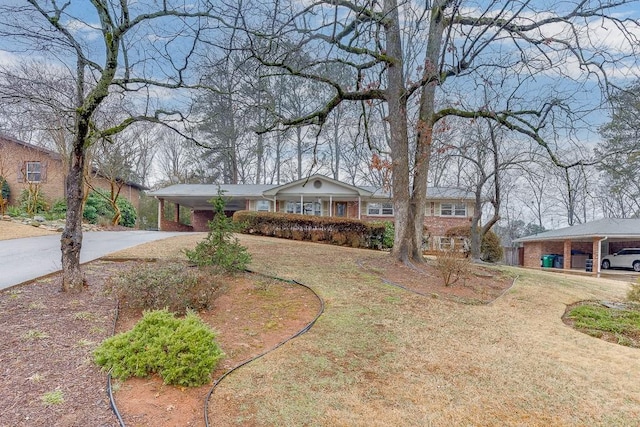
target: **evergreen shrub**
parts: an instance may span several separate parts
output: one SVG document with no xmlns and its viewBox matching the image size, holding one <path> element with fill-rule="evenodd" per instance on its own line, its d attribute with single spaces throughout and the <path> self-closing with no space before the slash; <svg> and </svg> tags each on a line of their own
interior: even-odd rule
<svg viewBox="0 0 640 427">
<path fill-rule="evenodd" d="M 123 380 L 132 377 L 146 377 L 156 372 L 167 384 L 183 386 L 198 386 L 208 383 L 211 378 L 211 374 L 222 357 L 223 353 L 216 341 L 214 332 L 194 312 L 190 312 L 181 320 L 167 310 L 158 310 L 144 313 L 142 318 L 131 330 L 106 339 L 94 352 L 94 361 L 106 370 L 110 370 L 113 377 Z"/>
<path fill-rule="evenodd" d="M 44 193 L 36 187 L 31 192 L 29 189 L 25 189 L 21 192 L 20 199 L 20 208 L 29 215 L 33 215 L 37 214 L 44 213 L 49 209 Z"/>
<path fill-rule="evenodd" d="M 87 198 L 83 214 L 83 218 L 88 222 L 95 224 L 99 223 L 101 219 L 111 220 L 115 214 L 109 200 L 109 195 L 105 190 L 99 189 L 95 189 L 90 192 Z M 116 203 L 120 210 L 121 214 L 119 225 L 127 227 L 134 227 L 136 222 L 137 215 L 135 209 L 129 200 L 123 197 L 118 197 Z"/>
<path fill-rule="evenodd" d="M 9 200 L 11 192 L 10 188 L 8 183 L 4 177 L 0 176 L 0 198 L 4 199 Z"/>
<path fill-rule="evenodd" d="M 232 219 L 226 216 L 224 211 L 225 201 L 220 191 L 218 196 L 210 201 L 214 207 L 214 218 L 208 223 L 210 231 L 204 240 L 199 242 L 194 250 L 186 250 L 185 253 L 189 261 L 199 266 L 210 266 L 214 269 L 228 273 L 233 273 L 244 271 L 252 259 L 246 248 L 239 244 L 238 240 L 233 233 L 240 230 L 243 225 L 238 223 L 234 223 Z"/>
</svg>

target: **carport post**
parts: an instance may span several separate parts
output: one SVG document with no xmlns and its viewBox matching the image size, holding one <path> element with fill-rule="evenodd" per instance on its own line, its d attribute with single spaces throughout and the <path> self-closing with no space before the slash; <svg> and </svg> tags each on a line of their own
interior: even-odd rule
<svg viewBox="0 0 640 427">
<path fill-rule="evenodd" d="M 592 275 L 598 277 L 599 277 L 600 273 L 601 247 L 601 242 L 607 239 L 607 237 L 601 238 L 603 237 L 593 237 L 592 250 L 593 264 Z"/>
<path fill-rule="evenodd" d="M 162 217 L 164 209 L 164 200 L 163 198 L 159 198 L 158 209 L 158 214 L 157 227 L 159 231 L 162 231 L 161 222 L 162 224 Z"/>
<path fill-rule="evenodd" d="M 563 257 L 564 255 L 563 262 L 563 269 L 568 270 L 572 269 L 571 268 L 571 255 L 572 241 L 570 240 L 565 240 L 564 243 Z"/>
<path fill-rule="evenodd" d="M 606 240 L 607 240 L 608 236 L 605 236 L 597 241 L 597 251 L 598 252 L 594 251 L 594 271 L 597 271 L 596 277 L 600 277 L 601 267 L 601 263 L 600 261 L 602 253 L 602 242 Z M 597 252 L 597 267 L 595 264 L 596 262 L 595 255 Z M 594 245 L 596 244 L 594 241 Z"/>
</svg>

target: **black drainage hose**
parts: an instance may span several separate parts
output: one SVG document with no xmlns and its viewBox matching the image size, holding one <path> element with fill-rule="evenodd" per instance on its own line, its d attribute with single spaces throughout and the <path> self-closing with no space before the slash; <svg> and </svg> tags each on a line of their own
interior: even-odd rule
<svg viewBox="0 0 640 427">
<path fill-rule="evenodd" d="M 110 402 L 111 409 L 112 409 L 117 419 L 120 426 L 122 427 L 126 427 L 125 423 L 120 414 L 116 405 L 114 396 L 113 396 L 111 371 L 109 371 L 107 375 L 107 391 Z M 114 335 L 116 330 L 117 321 L 119 316 L 119 301 L 118 301 L 115 308 L 115 315 L 112 335 Z"/>
<path fill-rule="evenodd" d="M 245 365 L 246 365 L 258 359 L 275 350 L 286 343 L 307 332 L 315 323 L 323 313 L 325 305 L 323 299 L 310 287 L 294 280 L 288 280 L 268 275 L 247 270 L 248 273 L 256 274 L 283 282 L 295 284 L 306 288 L 313 293 L 320 303 L 320 308 L 315 318 L 304 327 L 293 335 L 260 354 L 244 361 L 240 363 L 226 372 L 214 382 L 204 401 L 204 419 L 206 427 L 210 427 L 208 412 L 210 399 L 215 389 L 220 383 L 225 378 L 233 372 Z"/>
</svg>

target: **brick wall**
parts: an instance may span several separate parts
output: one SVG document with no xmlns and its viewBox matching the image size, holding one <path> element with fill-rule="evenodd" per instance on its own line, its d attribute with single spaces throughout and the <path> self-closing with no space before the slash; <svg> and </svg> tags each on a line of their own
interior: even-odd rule
<svg viewBox="0 0 640 427">
<path fill-rule="evenodd" d="M 453 217 L 431 216 L 426 216 L 424 222 L 431 236 L 444 236 L 447 230 L 454 227 L 465 226 L 471 226 L 471 218 L 465 217 Z"/>
<path fill-rule="evenodd" d="M 543 241 L 541 242 L 528 242 L 524 243 L 524 267 L 535 268 L 540 267 L 542 255 L 551 254 L 555 254 L 564 255 L 564 242 L 560 241 Z"/>
<path fill-rule="evenodd" d="M 59 156 L 37 148 L 24 145 L 9 138 L 0 136 L 0 173 L 6 180 L 9 185 L 11 192 L 9 202 L 10 205 L 15 205 L 19 202 L 20 196 L 23 190 L 28 189 L 29 185 L 24 176 L 26 162 L 41 162 L 41 176 L 40 189 L 46 201 L 50 203 L 55 200 L 64 198 L 64 168 L 61 160 Z"/>
<path fill-rule="evenodd" d="M 193 231 L 205 232 L 209 231 L 208 222 L 213 219 L 214 212 L 211 210 L 195 210 L 192 212 L 191 219 L 192 227 Z"/>
<path fill-rule="evenodd" d="M 161 218 L 160 228 L 162 231 L 187 232 L 194 231 L 192 226 L 183 224 L 172 220 L 164 219 L 166 218 Z"/>
<path fill-rule="evenodd" d="M 9 205 L 17 205 L 23 190 L 28 189 L 29 185 L 24 178 L 25 162 L 41 162 L 41 174 L 40 190 L 48 203 L 65 198 L 65 186 L 66 168 L 60 155 L 51 152 L 47 150 L 14 140 L 8 137 L 0 136 L 0 175 L 6 179 L 10 187 L 11 192 Z M 140 190 L 125 184 L 119 195 L 125 198 L 131 202 L 137 211 L 140 203 Z M 99 188 L 110 190 L 110 182 L 102 177 L 93 177 L 92 184 Z"/>
<path fill-rule="evenodd" d="M 628 248 L 640 248 L 640 241 L 627 241 L 623 242 L 610 242 L 609 245 L 609 251 L 611 254 L 620 251 L 621 249 Z M 608 254 L 604 254 L 602 255 L 606 255 Z"/>
</svg>

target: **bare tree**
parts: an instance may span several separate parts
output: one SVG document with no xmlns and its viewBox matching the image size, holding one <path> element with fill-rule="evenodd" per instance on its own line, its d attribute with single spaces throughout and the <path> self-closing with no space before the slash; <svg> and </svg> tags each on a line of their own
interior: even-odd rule
<svg viewBox="0 0 640 427">
<path fill-rule="evenodd" d="M 640 97 L 637 93 L 640 89 L 640 81 L 636 81 L 628 87 L 618 91 L 610 97 L 612 108 L 610 121 L 600 128 L 600 132 L 605 141 L 596 150 L 598 156 L 602 158 L 602 162 L 598 165 L 598 169 L 601 173 L 600 190 L 603 211 L 605 216 L 627 218 L 640 216 L 640 181 L 638 177 L 640 170 L 640 146 L 638 142 L 640 138 Z"/>
<path fill-rule="evenodd" d="M 381 102 L 386 104 L 390 154 L 393 165 L 393 191 L 396 222 L 393 256 L 405 262 L 422 260 L 421 248 L 428 170 L 432 148 L 434 126 L 446 117 L 455 116 L 471 120 L 485 118 L 530 138 L 542 147 L 553 162 L 564 167 L 573 166 L 557 155 L 552 144 L 547 142 L 549 128 L 555 132 L 580 118 L 584 105 L 570 108 L 573 94 L 586 86 L 607 90 L 609 73 L 618 59 L 627 65 L 635 63 L 637 45 L 620 47 L 604 46 L 605 38 L 588 38 L 583 34 L 598 22 L 602 31 L 609 26 L 632 43 L 637 22 L 619 17 L 627 1 L 563 2 L 552 5 L 511 1 L 466 4 L 463 0 L 436 0 L 422 4 L 387 0 L 379 1 L 332 1 L 263 3 L 261 13 L 269 18 L 254 27 L 257 5 L 252 2 L 251 11 L 241 9 L 247 36 L 254 41 L 252 55 L 264 65 L 285 74 L 315 81 L 330 88 L 331 96 L 321 100 L 311 99 L 304 114 L 278 118 L 283 126 L 324 125 L 329 115 L 343 102 Z M 509 70 L 511 79 L 491 88 L 496 98 L 505 100 L 498 105 L 486 106 L 476 92 L 492 70 Z M 323 72 L 328 62 L 353 70 L 354 79 L 345 85 Z M 289 61 L 291 52 L 313 52 L 313 62 L 302 64 Z M 447 95 L 457 92 L 456 102 L 447 102 Z M 290 50 L 276 42 L 285 37 Z M 549 84 L 542 87 L 533 80 L 540 78 Z"/>
<path fill-rule="evenodd" d="M 501 129 L 496 123 L 482 119 L 475 122 L 470 134 L 463 138 L 455 149 L 453 156 L 463 159 L 464 163 L 458 171 L 457 175 L 463 178 L 466 182 L 465 186 L 473 191 L 475 197 L 474 206 L 474 211 L 471 222 L 471 234 L 470 251 L 472 259 L 481 259 L 481 245 L 483 237 L 500 219 L 502 203 L 504 180 L 509 170 L 529 163 L 531 155 L 527 149 L 523 149 L 524 143 L 516 144 Z M 490 204 L 489 215 L 487 221 L 481 221 L 484 211 L 484 206 Z"/>
<path fill-rule="evenodd" d="M 108 0 L 95 0 L 77 7 L 71 1 L 63 3 L 53 0 L 29 0 L 23 4 L 11 3 L 0 6 L 3 19 L 0 25 L 0 37 L 7 41 L 6 47 L 17 52 L 46 55 L 44 59 L 63 70 L 68 78 L 74 82 L 72 120 L 73 138 L 66 184 L 67 215 L 66 224 L 61 240 L 63 276 L 63 291 L 81 291 L 84 281 L 79 261 L 82 242 L 83 173 L 86 169 L 87 151 L 96 141 L 113 136 L 139 120 L 167 123 L 171 118 L 181 117 L 177 110 L 181 93 L 177 91 L 168 108 L 159 105 L 159 93 L 188 87 L 189 65 L 202 37 L 220 23 L 219 15 L 208 2 L 185 3 L 168 0 L 161 4 Z M 135 97 L 136 111 L 132 111 L 123 121 L 107 129 L 100 129 L 94 126 L 94 116 L 109 97 Z M 18 98 L 21 94 L 9 94 Z"/>
</svg>

